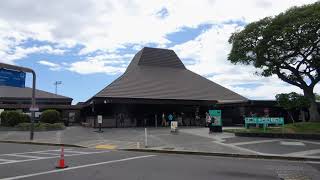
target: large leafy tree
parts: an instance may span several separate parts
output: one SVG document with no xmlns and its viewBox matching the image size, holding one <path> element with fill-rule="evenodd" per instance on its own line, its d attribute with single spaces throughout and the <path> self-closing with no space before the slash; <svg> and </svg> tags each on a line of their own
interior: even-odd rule
<svg viewBox="0 0 320 180">
<path fill-rule="evenodd" d="M 317 106 L 315 98 L 314 89 L 315 85 L 320 81 L 320 1 L 316 3 L 299 7 L 294 7 L 274 17 L 267 17 L 256 22 L 250 23 L 241 31 L 233 33 L 229 40 L 232 45 L 232 49 L 227 59 L 235 64 L 239 63 L 253 66 L 259 69 L 258 73 L 266 77 L 275 74 L 282 80 L 290 84 L 297 86 L 303 90 L 305 96 L 310 102 L 309 113 L 310 111 L 310 121 L 320 121 L 320 116 L 317 110 Z"/>
</svg>

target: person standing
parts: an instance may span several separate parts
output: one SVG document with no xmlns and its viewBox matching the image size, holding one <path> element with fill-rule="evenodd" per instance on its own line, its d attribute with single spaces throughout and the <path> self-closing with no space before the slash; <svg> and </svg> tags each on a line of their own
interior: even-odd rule
<svg viewBox="0 0 320 180">
<path fill-rule="evenodd" d="M 168 125 L 171 126 L 171 122 L 173 119 L 173 115 L 170 113 L 168 116 Z"/>
<path fill-rule="evenodd" d="M 166 126 L 167 126 L 165 114 L 163 111 L 162 116 L 161 126 L 165 127 Z"/>
<path fill-rule="evenodd" d="M 212 130 L 212 119 L 209 113 L 207 111 L 206 113 L 206 122 L 209 129 L 209 133 L 210 133 L 214 132 Z"/>
<path fill-rule="evenodd" d="M 122 113 L 119 114 L 120 118 L 119 116 L 120 122 L 120 127 L 124 127 L 124 114 Z"/>
</svg>

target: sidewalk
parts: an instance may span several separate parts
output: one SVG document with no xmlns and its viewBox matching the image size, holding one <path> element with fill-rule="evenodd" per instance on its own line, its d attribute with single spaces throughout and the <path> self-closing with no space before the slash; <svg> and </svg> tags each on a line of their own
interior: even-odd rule
<svg viewBox="0 0 320 180">
<path fill-rule="evenodd" d="M 157 150 L 184 151 L 200 152 L 219 153 L 250 155 L 271 155 L 297 157 L 301 157 L 320 158 L 320 142 L 314 141 L 279 139 L 236 137 L 231 133 L 224 133 L 208 134 L 208 128 L 180 128 L 179 134 L 171 134 L 169 128 L 147 128 L 147 148 Z M 91 148 L 114 149 L 128 149 L 145 148 L 145 141 L 144 128 L 117 128 L 103 129 L 104 133 L 96 133 L 97 129 L 87 128 L 77 126 L 73 126 L 60 131 L 35 132 L 35 137 L 33 142 L 60 144 L 71 144 Z M 29 132 L 23 131 L 0 131 L 0 140 L 22 141 L 29 142 Z"/>
</svg>

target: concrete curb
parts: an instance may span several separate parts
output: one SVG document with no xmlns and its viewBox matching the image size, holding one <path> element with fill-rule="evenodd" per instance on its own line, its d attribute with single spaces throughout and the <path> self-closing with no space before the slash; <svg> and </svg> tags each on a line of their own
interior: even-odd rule
<svg viewBox="0 0 320 180">
<path fill-rule="evenodd" d="M 260 133 L 242 132 L 234 132 L 235 136 L 250 137 L 259 137 L 276 138 L 282 138 L 295 139 L 312 140 L 320 140 L 320 134 L 307 134 L 297 133 L 293 134 L 287 133 Z"/>
<path fill-rule="evenodd" d="M 206 152 L 186 151 L 181 151 L 169 150 L 149 149 L 120 149 L 124 151 L 143 152 L 161 153 L 170 154 L 184 154 L 193 155 L 208 156 L 227 157 L 236 157 L 240 158 L 257 159 L 283 160 L 298 161 L 319 161 L 320 163 L 320 158 L 297 157 L 288 156 L 266 155 L 256 155 L 236 154 L 220 153 L 210 152 Z"/>
<path fill-rule="evenodd" d="M 50 143 L 40 142 L 26 141 L 22 141 L 6 140 L 0 140 L 0 143 L 9 143 L 24 144 L 42 145 L 55 146 L 73 147 L 82 148 L 86 148 L 86 147 L 78 145 L 71 144 L 59 143 Z"/>
</svg>

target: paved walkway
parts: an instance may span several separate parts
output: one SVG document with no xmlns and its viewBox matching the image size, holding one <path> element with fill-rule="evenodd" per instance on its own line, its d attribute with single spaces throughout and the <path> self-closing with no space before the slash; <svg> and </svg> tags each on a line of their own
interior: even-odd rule
<svg viewBox="0 0 320 180">
<path fill-rule="evenodd" d="M 221 144 L 222 145 L 228 147 L 245 151 L 249 151 L 256 154 L 263 155 L 281 155 L 286 156 L 305 157 L 320 158 L 320 142 L 315 140 L 306 140 L 288 139 L 272 138 L 250 137 L 238 137 L 231 133 L 208 134 L 203 128 L 195 128 L 193 129 L 183 129 L 182 131 L 185 133 L 213 139 L 213 143 Z"/>
<path fill-rule="evenodd" d="M 283 139 L 248 137 L 237 137 L 230 133 L 222 133 L 208 134 L 208 128 L 181 128 L 177 134 L 171 134 L 169 128 L 147 128 L 147 147 L 155 149 L 176 150 L 198 151 L 207 152 L 242 154 L 280 155 L 287 156 L 294 156 L 320 158 L 320 142 L 318 141 L 297 140 Z M 57 131 L 35 132 L 35 138 L 34 142 L 55 143 L 61 143 L 78 145 L 91 148 L 108 149 L 139 148 L 145 148 L 145 135 L 144 128 L 117 128 L 103 129 L 104 133 L 96 133 L 97 129 L 87 128 L 77 126 L 73 126 L 61 131 Z M 29 132 L 17 131 L 0 131 L 0 140 L 29 141 Z"/>
</svg>

